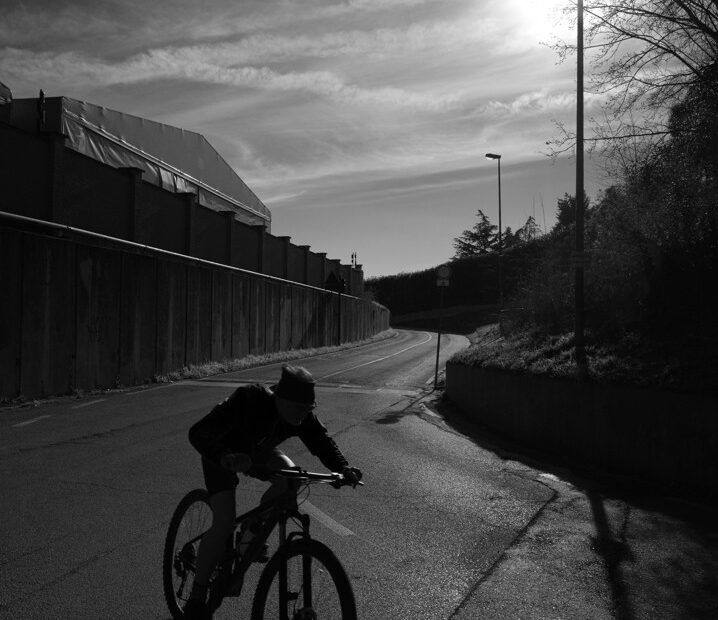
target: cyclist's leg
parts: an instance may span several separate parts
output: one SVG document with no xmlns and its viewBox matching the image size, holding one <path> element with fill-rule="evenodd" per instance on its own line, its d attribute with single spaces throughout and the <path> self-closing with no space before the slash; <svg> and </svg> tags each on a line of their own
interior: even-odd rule
<svg viewBox="0 0 718 620">
<path fill-rule="evenodd" d="M 224 552 L 227 539 L 233 530 L 236 510 L 235 490 L 239 480 L 235 473 L 217 466 L 203 458 L 202 463 L 203 472 L 207 489 L 210 495 L 209 501 L 212 512 L 212 525 L 202 538 L 197 551 L 196 570 L 194 583 L 190 598 L 197 598 L 204 599 L 210 577 L 214 568 Z"/>
<path fill-rule="evenodd" d="M 268 469 L 274 471 L 284 469 L 289 469 L 295 466 L 292 460 L 278 448 L 275 448 L 266 455 L 266 460 L 262 465 Z M 294 486 L 295 483 L 284 478 L 273 478 L 270 486 L 261 498 L 262 502 L 273 499 L 286 491 L 290 486 Z"/>
<path fill-rule="evenodd" d="M 206 586 L 213 570 L 225 550 L 227 538 L 233 533 L 236 514 L 235 489 L 219 491 L 210 496 L 210 504 L 213 514 L 212 525 L 203 537 L 198 548 L 195 583 Z"/>
</svg>

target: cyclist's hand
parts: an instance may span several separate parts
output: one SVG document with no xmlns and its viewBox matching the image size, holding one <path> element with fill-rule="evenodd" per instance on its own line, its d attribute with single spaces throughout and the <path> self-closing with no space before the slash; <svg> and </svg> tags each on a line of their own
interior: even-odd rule
<svg viewBox="0 0 718 620">
<path fill-rule="evenodd" d="M 347 466 L 343 468 L 341 472 L 343 476 L 346 483 L 356 487 L 359 483 L 362 478 L 362 472 L 357 468 Z"/>
<path fill-rule="evenodd" d="M 246 472 L 251 467 L 252 463 L 251 458 L 246 453 L 224 453 L 220 459 L 220 465 L 224 468 L 239 473 Z"/>
</svg>

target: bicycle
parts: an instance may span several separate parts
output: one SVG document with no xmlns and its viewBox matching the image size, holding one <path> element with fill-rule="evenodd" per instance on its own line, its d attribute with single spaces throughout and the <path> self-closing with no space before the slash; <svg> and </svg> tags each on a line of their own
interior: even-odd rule
<svg viewBox="0 0 718 620">
<path fill-rule="evenodd" d="M 298 496 L 312 484 L 330 484 L 336 488 L 351 484 L 339 473 L 315 473 L 296 468 L 276 471 L 272 474 L 293 481 L 286 492 L 237 517 L 233 534 L 229 537 L 224 555 L 213 572 L 208 589 L 208 607 L 214 612 L 226 597 L 239 597 L 247 571 L 265 549 L 265 544 L 275 527 L 279 526 L 279 547 L 267 562 L 259 578 L 252 603 L 251 619 L 312 620 L 327 618 L 334 620 L 357 620 L 355 599 L 350 581 L 341 564 L 329 547 L 310 536 L 310 516 L 299 512 Z M 174 620 L 184 620 L 182 609 L 191 591 L 199 542 L 211 523 L 212 516 L 208 491 L 196 488 L 187 494 L 179 503 L 173 514 L 166 537 L 163 558 L 163 583 L 165 598 Z M 239 553 L 242 528 L 257 523 L 255 534 L 244 554 Z M 301 529 L 287 533 L 288 522 L 294 522 Z M 274 586 L 278 591 L 277 601 L 270 595 Z"/>
</svg>

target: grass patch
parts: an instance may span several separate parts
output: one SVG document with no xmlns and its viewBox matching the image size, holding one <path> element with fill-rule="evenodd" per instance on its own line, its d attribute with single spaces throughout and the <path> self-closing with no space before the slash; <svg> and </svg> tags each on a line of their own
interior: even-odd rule
<svg viewBox="0 0 718 620">
<path fill-rule="evenodd" d="M 291 350 L 257 355 L 249 355 L 241 358 L 219 361 L 214 361 L 203 364 L 191 365 L 170 373 L 153 376 L 152 383 L 167 383 L 189 379 L 197 379 L 224 373 L 232 372 L 265 365 L 291 361 L 335 352 L 349 349 L 390 338 L 396 334 L 396 330 L 388 329 L 366 340 L 350 342 L 340 345 L 306 349 Z"/>
<path fill-rule="evenodd" d="M 9 399 L 0 399 L 0 408 L 34 407 L 60 401 L 67 398 L 78 399 L 119 391 L 125 391 L 129 389 L 146 387 L 152 384 L 170 383 L 188 379 L 196 379 L 259 366 L 290 361 L 354 348 L 393 337 L 397 334 L 394 329 L 388 329 L 365 340 L 346 343 L 341 345 L 270 353 L 262 355 L 250 355 L 242 358 L 189 366 L 166 374 L 156 375 L 142 383 L 134 386 L 124 386 L 118 382 L 110 388 L 102 389 L 75 389 L 69 394 L 51 396 L 29 400 L 22 395 Z"/>
<path fill-rule="evenodd" d="M 674 343 L 651 341 L 634 333 L 625 333 L 619 338 L 601 340 L 587 333 L 588 378 L 592 381 L 603 384 L 635 386 L 718 394 L 718 365 L 714 349 L 701 342 L 688 342 L 684 339 Z M 576 375 L 573 333 L 546 335 L 537 330 L 524 330 L 502 337 L 496 324 L 476 331 L 472 336 L 472 346 L 454 355 L 450 361 L 466 365 L 556 378 L 574 379 Z"/>
</svg>

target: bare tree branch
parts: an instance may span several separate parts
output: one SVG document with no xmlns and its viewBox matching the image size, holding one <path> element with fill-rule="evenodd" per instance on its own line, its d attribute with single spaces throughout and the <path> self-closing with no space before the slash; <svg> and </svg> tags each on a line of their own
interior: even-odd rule
<svg viewBox="0 0 718 620">
<path fill-rule="evenodd" d="M 587 144 L 601 144 L 601 151 L 613 156 L 629 141 L 644 140 L 650 143 L 660 143 L 668 135 L 667 118 L 671 108 L 680 102 L 691 87 L 704 83 L 718 95 L 715 81 L 706 77 L 718 64 L 718 0 L 585 0 L 584 11 L 587 17 L 584 34 L 590 90 L 605 97 L 603 104 L 604 118 L 593 126 L 594 137 L 588 137 Z M 552 158 L 574 148 L 575 136 L 558 123 L 559 136 L 547 142 Z M 562 62 L 577 49 L 573 42 L 559 41 L 552 46 Z M 570 1 L 563 12 L 572 18 L 575 14 L 575 2 Z M 637 112 L 640 117 L 638 124 L 632 119 Z"/>
</svg>

